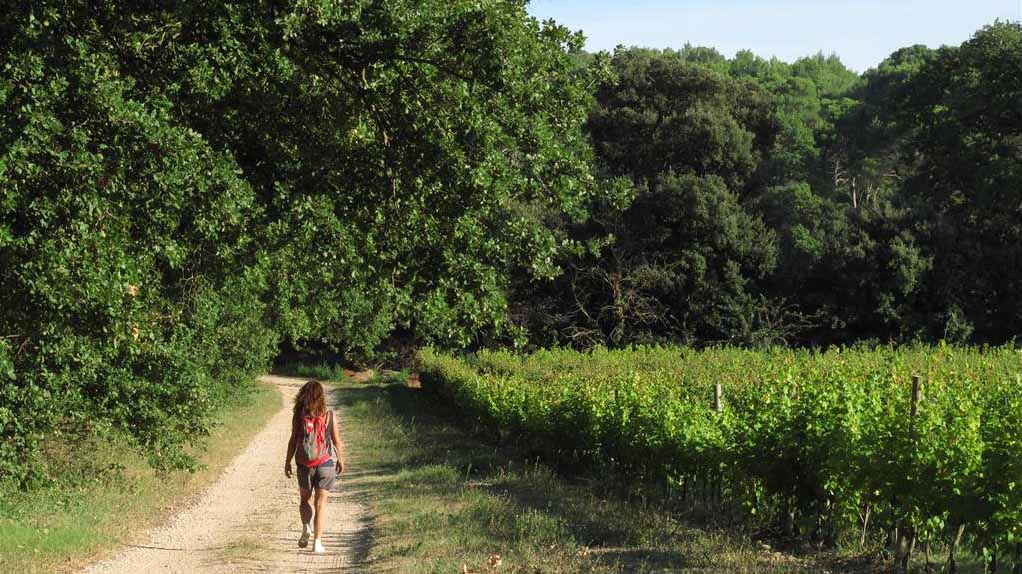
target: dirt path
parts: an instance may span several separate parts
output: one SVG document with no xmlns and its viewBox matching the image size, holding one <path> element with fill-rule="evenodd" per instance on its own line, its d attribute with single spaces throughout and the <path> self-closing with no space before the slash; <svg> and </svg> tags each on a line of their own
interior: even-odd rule
<svg viewBox="0 0 1022 574">
<path fill-rule="evenodd" d="M 288 573 L 330 572 L 335 573 L 366 572 L 360 561 L 368 550 L 369 535 L 367 510 L 346 487 L 352 476 L 358 475 L 357 461 L 347 460 L 348 469 L 328 500 L 326 532 L 323 539 L 327 552 L 319 555 L 296 547 L 301 528 L 297 510 L 298 497 L 295 480 L 284 478 L 282 465 L 290 429 L 291 400 L 304 380 L 267 375 L 263 380 L 275 384 L 282 393 L 282 408 L 232 462 L 219 479 L 165 524 L 147 533 L 119 554 L 85 570 L 83 574 L 119 574 L 259 572 Z"/>
</svg>

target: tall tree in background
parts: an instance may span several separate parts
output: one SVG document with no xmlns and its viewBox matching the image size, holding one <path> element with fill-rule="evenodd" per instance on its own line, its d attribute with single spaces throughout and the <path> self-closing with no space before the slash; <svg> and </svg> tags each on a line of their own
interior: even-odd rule
<svg viewBox="0 0 1022 574">
<path fill-rule="evenodd" d="M 1022 23 L 1000 23 L 984 28 L 959 48 L 943 48 L 927 59 L 903 91 L 903 99 L 895 102 L 902 122 L 910 126 L 900 153 L 913 170 L 902 186 L 904 195 L 916 208 L 916 228 L 934 262 L 926 279 L 925 296 L 920 298 L 918 308 L 930 336 L 990 342 L 1006 341 L 1022 331 L 1022 192 Z"/>
<path fill-rule="evenodd" d="M 708 48 L 660 51 L 636 48 L 617 51 L 612 61 L 616 80 L 599 88 L 588 126 L 604 177 L 627 177 L 636 200 L 629 206 L 605 205 L 585 226 L 559 226 L 566 237 L 586 242 L 592 249 L 572 252 L 563 259 L 569 272 L 548 290 L 524 290 L 541 313 L 531 315 L 545 341 L 624 343 L 638 341 L 834 344 L 865 339 L 879 341 L 938 340 L 1002 342 L 1018 333 L 1015 238 L 1017 232 L 1011 194 L 1018 185 L 1017 109 L 1019 87 L 1018 24 L 997 24 L 982 30 L 962 47 L 932 50 L 919 46 L 903 49 L 859 78 L 832 56 L 817 55 L 788 64 L 740 52 L 731 60 Z M 701 205 L 731 206 L 724 212 L 702 211 Z"/>
<path fill-rule="evenodd" d="M 769 99 L 753 82 L 734 78 L 715 68 L 723 61 L 715 51 L 691 49 L 681 52 L 640 49 L 619 50 L 611 61 L 616 77 L 597 91 L 597 103 L 589 117 L 589 132 L 605 178 L 624 178 L 633 189 L 634 203 L 603 205 L 590 224 L 574 231 L 572 238 L 594 241 L 601 237 L 613 238 L 587 254 L 568 256 L 566 272 L 545 300 L 550 320 L 575 344 L 663 341 L 752 343 L 758 341 L 757 308 L 761 303 L 755 283 L 769 273 L 776 261 L 771 233 L 742 207 L 743 198 L 756 188 L 754 175 L 771 138 Z"/>
</svg>

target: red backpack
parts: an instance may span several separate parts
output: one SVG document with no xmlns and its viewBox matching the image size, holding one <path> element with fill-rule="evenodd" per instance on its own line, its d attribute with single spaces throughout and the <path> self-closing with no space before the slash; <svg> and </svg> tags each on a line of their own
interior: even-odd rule
<svg viewBox="0 0 1022 574">
<path fill-rule="evenodd" d="M 298 421 L 301 433 L 300 438 L 301 446 L 298 450 L 297 462 L 307 467 L 316 467 L 330 459 L 331 455 L 330 448 L 330 440 L 328 435 L 329 425 L 333 421 L 328 410 L 328 414 L 321 416 L 301 416 Z"/>
</svg>

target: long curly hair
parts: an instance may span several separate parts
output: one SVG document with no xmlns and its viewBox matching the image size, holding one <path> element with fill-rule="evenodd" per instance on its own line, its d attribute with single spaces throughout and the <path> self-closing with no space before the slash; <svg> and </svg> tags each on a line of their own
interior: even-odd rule
<svg viewBox="0 0 1022 574">
<path fill-rule="evenodd" d="M 308 380 L 300 389 L 294 401 L 294 413 L 300 416 L 323 416 L 326 412 L 326 407 L 325 394 L 323 386 L 318 380 Z"/>
</svg>

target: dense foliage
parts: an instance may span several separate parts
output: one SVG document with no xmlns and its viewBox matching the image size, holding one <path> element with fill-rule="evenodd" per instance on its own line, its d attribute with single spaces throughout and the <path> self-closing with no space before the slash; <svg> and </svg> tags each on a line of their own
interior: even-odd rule
<svg viewBox="0 0 1022 574">
<path fill-rule="evenodd" d="M 774 344 L 828 345 L 866 339 L 901 342 L 913 340 L 1005 343 L 1020 333 L 1017 251 L 1022 226 L 1018 206 L 1022 182 L 1022 27 L 1019 23 L 995 23 L 959 47 L 902 49 L 860 77 L 846 69 L 836 57 L 813 56 L 788 64 L 741 52 L 729 60 L 711 49 L 689 46 L 679 51 L 621 47 L 612 57 L 615 80 L 599 87 L 587 125 L 602 175 L 624 177 L 632 184 L 634 203 L 602 205 L 584 226 L 561 221 L 558 231 L 591 247 L 562 254 L 563 275 L 550 285 L 519 284 L 514 317 L 530 328 L 535 342 L 578 346 L 650 341 L 768 346 Z"/>
<path fill-rule="evenodd" d="M 697 351 L 683 348 L 647 347 L 586 353 L 564 350 L 541 351 L 527 356 L 483 351 L 462 359 L 427 349 L 418 355 L 423 387 L 455 404 L 466 419 L 516 438 L 533 450 L 554 460 L 622 471 L 627 477 L 668 482 L 689 503 L 696 497 L 721 520 L 778 528 L 779 532 L 830 543 L 887 543 L 903 555 L 914 543 L 950 546 L 960 537 L 979 549 L 1009 553 L 1022 541 L 1022 361 L 1014 349 L 973 350 L 942 346 L 897 349 L 763 352 L 724 348 Z M 913 376 L 919 376 L 920 392 L 914 401 Z M 723 393 L 718 409 L 714 399 L 718 382 Z"/>
<path fill-rule="evenodd" d="M 958 48 L 907 47 L 863 75 L 853 74 L 834 57 L 814 56 L 788 64 L 742 52 L 729 60 L 711 49 L 619 49 L 612 57 L 582 53 L 582 35 L 528 17 L 524 2 L 452 0 L 323 0 L 147 3 L 46 0 L 10 3 L 0 17 L 0 470 L 21 486 L 48 475 L 45 460 L 80 434 L 114 432 L 147 450 L 157 464 L 187 465 L 181 446 L 206 431 L 208 416 L 281 348 L 315 345 L 363 357 L 395 341 L 470 349 L 514 342 L 623 345 L 641 340 L 758 346 L 922 339 L 1004 343 L 1022 330 L 1018 252 L 1022 228 L 1017 192 L 1022 186 L 1022 26 L 995 23 Z"/>
<path fill-rule="evenodd" d="M 0 16 L 0 366 L 0 477 L 25 485 L 50 475 L 45 463 L 83 434 L 115 432 L 147 450 L 157 464 L 188 464 L 180 446 L 205 431 L 210 413 L 267 364 L 282 340 L 293 346 L 313 339 L 343 351 L 369 352 L 393 331 L 455 347 L 503 334 L 508 277 L 551 276 L 557 243 L 542 217 L 582 218 L 596 193 L 583 125 L 591 98 L 588 86 L 601 81 L 600 61 L 581 67 L 574 57 L 582 37 L 529 18 L 522 3 L 497 1 L 102 2 L 52 1 L 11 3 Z"/>
</svg>

